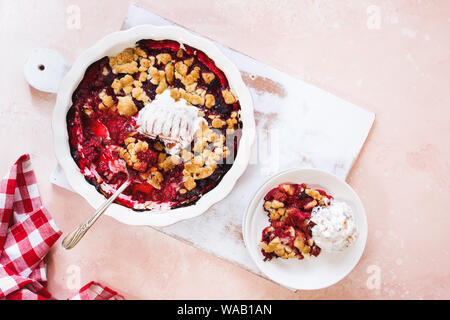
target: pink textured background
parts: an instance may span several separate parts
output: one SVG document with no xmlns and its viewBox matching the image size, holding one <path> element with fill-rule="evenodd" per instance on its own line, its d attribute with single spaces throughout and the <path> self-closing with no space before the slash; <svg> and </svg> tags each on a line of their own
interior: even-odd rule
<svg viewBox="0 0 450 320">
<path fill-rule="evenodd" d="M 369 219 L 369 236 L 366 250 L 359 264 L 347 278 L 328 289 L 295 293 L 149 228 L 125 226 L 105 215 L 74 250 L 64 251 L 58 243 L 49 256 L 49 289 L 56 297 L 63 298 L 75 293 L 74 272 L 80 270 L 80 285 L 94 279 L 114 288 L 129 298 L 238 298 L 260 299 L 385 298 L 450 298 L 449 214 L 450 200 L 450 108 L 450 1 L 385 0 L 307 1 L 191 1 L 160 1 L 135 1 L 138 5 L 289 73 L 376 113 L 377 119 L 365 146 L 348 180 L 363 200 Z M 34 47 L 47 47 L 61 51 L 69 63 L 101 37 L 120 28 L 130 1 L 12 1 L 0 0 L 0 28 L 2 72 L 0 79 L 0 127 L 1 143 L 0 171 L 5 172 L 21 153 L 31 153 L 43 201 L 63 231 L 68 232 L 93 210 L 80 196 L 49 184 L 48 179 L 56 163 L 53 153 L 51 117 L 56 95 L 35 91 L 24 81 L 23 64 Z M 67 6 L 77 4 L 81 10 L 81 30 L 67 29 Z M 380 29 L 370 29 L 366 26 L 372 4 L 380 11 Z M 381 284 L 379 289 L 371 289 L 366 285 L 371 267 L 380 271 Z"/>
</svg>

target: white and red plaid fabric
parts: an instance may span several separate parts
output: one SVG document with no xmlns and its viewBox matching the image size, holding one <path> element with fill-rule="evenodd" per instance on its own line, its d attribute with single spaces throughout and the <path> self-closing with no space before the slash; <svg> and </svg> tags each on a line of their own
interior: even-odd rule
<svg viewBox="0 0 450 320">
<path fill-rule="evenodd" d="M 18 159 L 8 174 L 0 183 L 0 299 L 44 300 L 55 299 L 46 289 L 46 267 L 45 258 L 49 250 L 62 234 L 49 213 L 42 205 L 29 155 L 25 154 Z M 116 292 L 95 282 L 91 282 L 80 289 L 79 293 L 71 299 L 95 300 L 122 299 L 124 298 Z"/>
</svg>

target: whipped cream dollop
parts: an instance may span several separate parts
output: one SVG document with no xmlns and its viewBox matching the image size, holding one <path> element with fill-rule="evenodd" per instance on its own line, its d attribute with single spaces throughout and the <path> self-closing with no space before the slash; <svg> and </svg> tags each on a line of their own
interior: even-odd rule
<svg viewBox="0 0 450 320">
<path fill-rule="evenodd" d="M 312 236 L 314 241 L 322 250 L 330 252 L 342 252 L 353 243 L 355 242 L 358 236 L 358 232 L 355 223 L 352 210 L 348 204 L 344 202 L 332 201 L 330 205 L 323 207 L 317 206 L 312 210 L 311 221 L 316 224 L 312 229 Z"/>
<path fill-rule="evenodd" d="M 166 151 L 170 154 L 176 154 L 182 149 L 186 147 L 192 142 L 195 133 L 200 127 L 202 122 L 207 123 L 203 117 L 199 117 L 199 109 L 192 105 L 188 104 L 186 100 L 182 99 L 175 101 L 171 96 L 169 90 L 165 90 L 162 94 L 157 95 L 153 101 L 145 105 L 145 107 L 139 111 L 136 122 L 140 133 L 153 139 L 158 138 L 162 140 L 165 144 Z"/>
</svg>

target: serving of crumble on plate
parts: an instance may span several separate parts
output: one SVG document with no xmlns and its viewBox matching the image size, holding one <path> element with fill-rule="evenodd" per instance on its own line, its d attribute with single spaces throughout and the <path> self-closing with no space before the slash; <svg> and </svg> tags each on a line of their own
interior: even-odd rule
<svg viewBox="0 0 450 320">
<path fill-rule="evenodd" d="M 251 258 L 263 274 L 270 279 L 288 288 L 305 290 L 328 287 L 345 277 L 357 264 L 364 250 L 367 237 L 367 221 L 363 204 L 352 188 L 344 181 L 330 173 L 316 169 L 301 168 L 284 171 L 271 178 L 257 190 L 246 211 L 243 221 L 243 238 Z"/>
</svg>

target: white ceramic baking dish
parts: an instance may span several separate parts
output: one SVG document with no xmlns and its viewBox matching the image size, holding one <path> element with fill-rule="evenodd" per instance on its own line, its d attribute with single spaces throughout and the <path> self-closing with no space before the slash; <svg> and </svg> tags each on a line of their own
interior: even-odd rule
<svg viewBox="0 0 450 320">
<path fill-rule="evenodd" d="M 126 48 L 135 46 L 136 42 L 143 39 L 163 40 L 168 39 L 177 41 L 201 50 L 210 57 L 221 70 L 225 73 L 232 91 L 239 100 L 241 107 L 241 119 L 243 124 L 242 135 L 236 159 L 231 168 L 216 187 L 204 195 L 193 205 L 157 213 L 150 211 L 139 212 L 117 204 L 112 204 L 105 213 L 123 223 L 133 225 L 166 226 L 180 221 L 198 216 L 205 212 L 212 205 L 226 197 L 231 191 L 239 177 L 243 174 L 249 162 L 251 147 L 255 137 L 255 125 L 252 100 L 249 90 L 245 85 L 237 68 L 212 42 L 204 38 L 194 35 L 183 29 L 173 26 L 166 26 L 160 27 L 149 25 L 142 25 L 123 31 L 115 32 L 106 36 L 80 55 L 66 75 L 59 86 L 56 104 L 53 114 L 52 124 L 54 137 L 54 146 L 57 159 L 63 170 L 72 188 L 86 199 L 95 209 L 105 201 L 105 197 L 96 190 L 94 186 L 87 182 L 71 155 L 68 138 L 66 115 L 72 104 L 72 94 L 82 79 L 88 66 L 106 56 L 114 56 Z"/>
</svg>

